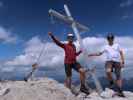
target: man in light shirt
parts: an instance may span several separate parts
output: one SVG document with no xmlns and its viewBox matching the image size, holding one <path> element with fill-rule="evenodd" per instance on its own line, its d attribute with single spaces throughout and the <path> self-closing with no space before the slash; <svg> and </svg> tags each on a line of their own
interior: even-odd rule
<svg viewBox="0 0 133 100">
<path fill-rule="evenodd" d="M 94 56 L 100 56 L 105 53 L 106 55 L 106 61 L 105 66 L 107 77 L 109 81 L 109 87 L 112 88 L 114 84 L 115 83 L 113 78 L 112 76 L 112 72 L 114 72 L 116 77 L 116 83 L 118 91 L 118 95 L 122 97 L 124 97 L 124 95 L 122 89 L 122 81 L 121 72 L 121 68 L 124 67 L 124 55 L 122 50 L 119 44 L 114 43 L 114 35 L 111 33 L 110 32 L 107 36 L 108 45 L 106 45 L 102 51 L 97 53 L 90 54 L 88 55 L 89 57 Z"/>
</svg>

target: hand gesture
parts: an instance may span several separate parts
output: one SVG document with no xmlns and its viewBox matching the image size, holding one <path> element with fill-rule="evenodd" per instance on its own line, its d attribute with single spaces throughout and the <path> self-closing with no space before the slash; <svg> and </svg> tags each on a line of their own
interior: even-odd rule
<svg viewBox="0 0 133 100">
<path fill-rule="evenodd" d="M 51 36 L 52 36 L 52 32 L 48 32 L 48 35 Z"/>
<path fill-rule="evenodd" d="M 35 62 L 32 66 L 33 69 L 35 70 L 37 68 L 38 64 L 36 63 Z"/>
</svg>

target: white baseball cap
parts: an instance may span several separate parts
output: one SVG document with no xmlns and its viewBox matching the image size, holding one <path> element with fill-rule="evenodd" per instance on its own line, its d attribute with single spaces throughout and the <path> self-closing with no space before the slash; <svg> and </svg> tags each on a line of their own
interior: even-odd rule
<svg viewBox="0 0 133 100">
<path fill-rule="evenodd" d="M 67 36 L 70 37 L 74 37 L 74 36 L 72 33 L 68 33 Z"/>
</svg>

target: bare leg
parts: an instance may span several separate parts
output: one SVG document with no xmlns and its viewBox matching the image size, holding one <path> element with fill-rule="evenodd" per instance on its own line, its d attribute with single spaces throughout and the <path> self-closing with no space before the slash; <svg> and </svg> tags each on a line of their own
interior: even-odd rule
<svg viewBox="0 0 133 100">
<path fill-rule="evenodd" d="M 113 81 L 112 72 L 107 72 L 106 75 L 107 73 L 107 77 L 109 81 Z"/>
<path fill-rule="evenodd" d="M 71 77 L 66 77 L 65 84 L 66 87 L 70 89 L 71 89 Z"/>
<path fill-rule="evenodd" d="M 116 84 L 118 89 L 119 95 L 119 96 L 124 97 L 125 97 L 122 89 L 122 82 L 121 73 L 121 69 L 117 71 L 116 72 L 116 78 L 117 76 Z"/>
<path fill-rule="evenodd" d="M 118 87 L 122 88 L 122 79 L 118 79 L 117 81 L 116 79 L 116 83 Z"/>
<path fill-rule="evenodd" d="M 86 78 L 85 74 L 85 70 L 82 68 L 79 69 L 80 79 L 81 85 L 85 85 L 85 78 Z"/>
<path fill-rule="evenodd" d="M 109 88 L 112 89 L 113 87 L 114 81 L 112 76 L 112 72 L 107 72 L 107 77 L 109 81 Z"/>
<path fill-rule="evenodd" d="M 110 62 L 106 62 L 106 66 L 105 64 L 106 68 L 106 72 L 107 78 L 109 81 L 109 88 L 112 88 L 113 84 L 114 84 L 112 74 L 112 63 Z"/>
<path fill-rule="evenodd" d="M 86 78 L 85 74 L 85 70 L 82 68 L 80 68 L 79 71 L 80 76 L 80 80 L 81 84 L 80 91 L 86 93 L 86 94 L 90 94 L 88 89 L 86 88 L 85 83 L 85 78 Z"/>
<path fill-rule="evenodd" d="M 118 95 L 122 97 L 126 97 L 125 96 L 122 89 L 122 79 L 117 79 L 116 82 L 118 88 L 118 92 L 119 94 Z"/>
</svg>

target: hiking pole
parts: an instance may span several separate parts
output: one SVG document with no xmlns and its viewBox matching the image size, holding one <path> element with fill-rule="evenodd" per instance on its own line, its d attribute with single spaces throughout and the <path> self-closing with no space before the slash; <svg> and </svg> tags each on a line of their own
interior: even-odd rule
<svg viewBox="0 0 133 100">
<path fill-rule="evenodd" d="M 40 59 L 42 55 L 45 48 L 45 45 L 43 43 L 43 47 L 38 57 L 37 56 L 36 64 L 35 62 L 32 66 L 32 70 L 25 78 L 24 76 L 24 81 L 26 81 L 27 83 L 28 80 L 33 74 L 37 68 L 36 68 L 38 65 Z"/>
</svg>

